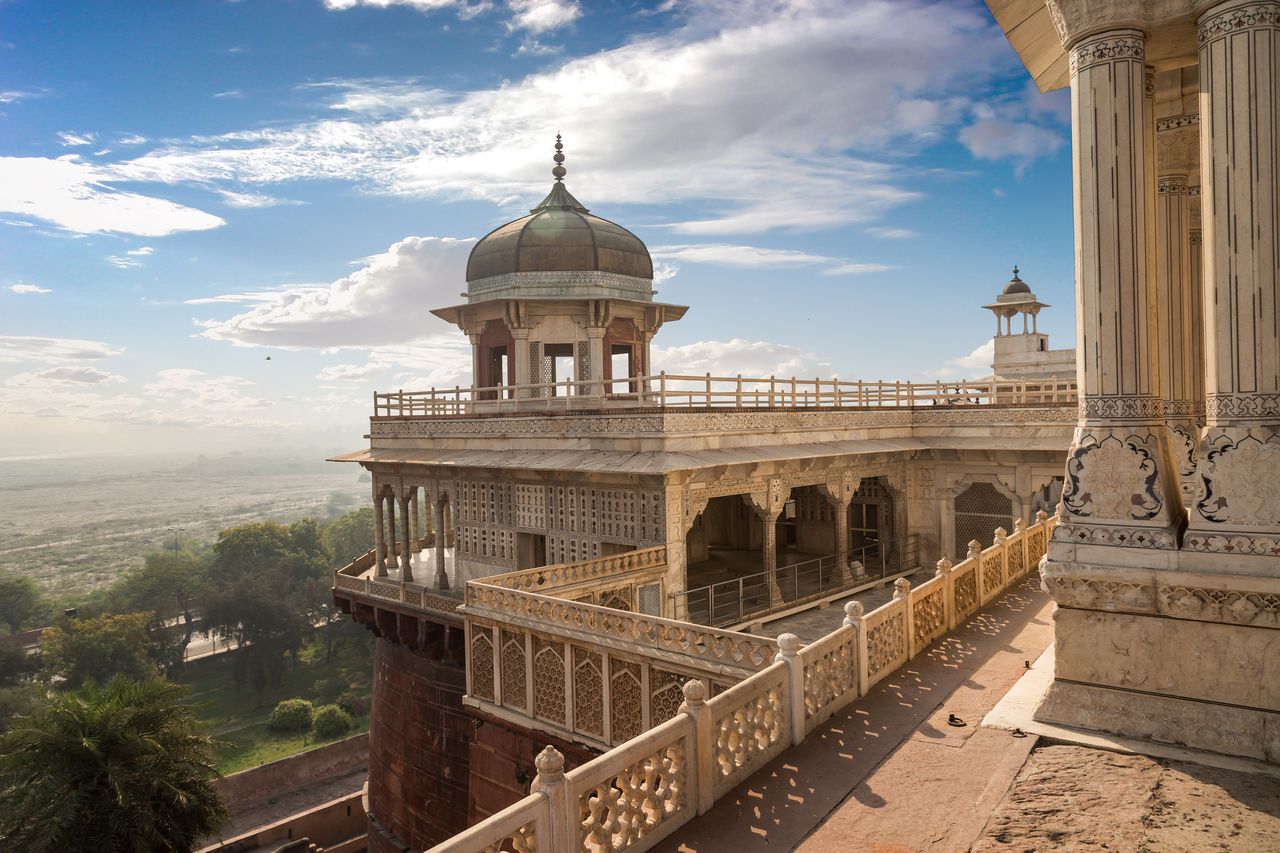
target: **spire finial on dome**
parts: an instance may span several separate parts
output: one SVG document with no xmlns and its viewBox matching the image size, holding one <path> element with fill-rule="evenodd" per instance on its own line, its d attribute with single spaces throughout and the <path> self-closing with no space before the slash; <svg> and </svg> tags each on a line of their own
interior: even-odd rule
<svg viewBox="0 0 1280 853">
<path fill-rule="evenodd" d="M 1019 280 L 1019 268 L 1016 264 L 1013 268 L 1013 280 Z"/>
<path fill-rule="evenodd" d="M 563 165 L 565 158 L 563 152 L 563 145 L 561 141 L 561 135 L 557 133 L 554 147 L 555 151 L 553 158 L 556 164 L 551 171 L 557 183 L 561 182 L 567 173 Z"/>
</svg>

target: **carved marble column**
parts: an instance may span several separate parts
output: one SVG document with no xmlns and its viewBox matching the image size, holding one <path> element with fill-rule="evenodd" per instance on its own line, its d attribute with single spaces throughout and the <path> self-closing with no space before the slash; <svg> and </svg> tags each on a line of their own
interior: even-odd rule
<svg viewBox="0 0 1280 853">
<path fill-rule="evenodd" d="M 1165 421 L 1177 468 L 1184 506 L 1189 504 L 1195 493 L 1196 448 L 1199 436 L 1197 413 L 1203 394 L 1203 363 L 1202 332 L 1197 323 L 1199 295 L 1194 289 L 1192 275 L 1189 198 L 1187 176 L 1182 174 L 1164 174 L 1159 177 L 1156 216 L 1158 238 L 1156 303 L 1161 331 L 1158 341 L 1159 364 Z"/>
<path fill-rule="evenodd" d="M 397 499 L 401 516 L 401 552 L 400 556 L 401 580 L 408 583 L 413 581 L 411 562 L 412 545 L 411 540 L 411 522 L 409 516 L 409 510 L 410 500 L 408 495 L 401 495 Z"/>
<path fill-rule="evenodd" d="M 445 541 L 444 498 L 435 500 L 433 512 L 435 556 L 435 583 L 437 588 L 442 590 L 449 589 L 449 580 L 445 565 Z"/>
<path fill-rule="evenodd" d="M 1235 0 L 1210 7 L 1198 20 L 1201 95 L 1204 285 L 1206 320 L 1206 423 L 1200 443 L 1197 474 L 1204 490 L 1192 508 L 1184 551 L 1230 555 L 1229 565 L 1205 559 L 1205 568 L 1232 569 L 1247 555 L 1266 557 L 1264 574 L 1280 577 L 1280 396 L 1280 257 L 1277 242 L 1280 171 L 1277 167 L 1277 144 L 1280 133 L 1280 85 L 1275 68 L 1280 59 L 1280 3 Z"/>
<path fill-rule="evenodd" d="M 410 520 L 411 530 L 411 536 L 415 549 L 421 538 L 420 523 L 420 519 L 418 507 L 418 494 L 419 488 L 415 486 L 409 493 L 408 516 Z"/>
<path fill-rule="evenodd" d="M 383 497 L 378 491 L 378 486 L 375 480 L 373 505 L 375 526 L 375 556 L 376 576 L 381 577 L 387 576 L 387 565 L 386 560 L 387 554 L 383 510 Z"/>
<path fill-rule="evenodd" d="M 605 392 L 603 383 L 604 379 L 604 363 L 605 355 L 603 345 L 605 327 L 589 327 L 587 331 L 588 337 L 588 356 L 589 360 L 588 373 L 591 382 L 590 393 L 596 396 L 603 396 Z"/>
<path fill-rule="evenodd" d="M 388 532 L 386 540 L 387 546 L 387 568 L 397 566 L 397 558 L 396 554 L 397 546 L 396 500 L 393 494 L 387 494 L 383 496 L 386 504 L 385 514 L 388 524 Z"/>
<path fill-rule="evenodd" d="M 761 570 L 766 573 L 771 607 L 781 603 L 783 599 L 777 580 L 777 546 L 776 535 L 777 519 L 783 508 L 784 500 L 778 497 L 781 489 L 772 484 L 768 492 L 754 492 L 743 496 L 761 521 L 762 539 L 762 559 Z"/>
<path fill-rule="evenodd" d="M 1111 565 L 1107 552 L 1116 548 L 1175 549 L 1182 513 L 1154 372 L 1154 271 L 1150 269 L 1151 237 L 1149 135 L 1154 133 L 1154 119 L 1145 101 L 1144 34 L 1133 29 L 1119 29 L 1088 36 L 1069 49 L 1072 89 L 1078 338 L 1077 366 L 1081 384 L 1081 418 L 1069 453 L 1063 502 L 1065 519 L 1055 532 L 1046 576 L 1053 573 L 1053 563 L 1068 564 L 1083 557 Z M 1077 553 L 1079 546 L 1105 546 L 1096 556 Z"/>
<path fill-rule="evenodd" d="M 468 336 L 471 344 L 472 362 L 472 388 L 477 388 L 482 387 L 481 376 L 481 369 L 480 346 L 479 344 L 480 334 L 472 332 Z"/>
<path fill-rule="evenodd" d="M 512 328 L 511 332 L 513 340 L 513 351 L 512 355 L 515 375 L 515 385 L 520 386 L 530 384 L 530 362 L 529 329 L 525 328 Z"/>
<path fill-rule="evenodd" d="M 846 476 L 840 480 L 818 485 L 818 490 L 828 502 L 833 511 L 835 530 L 835 550 L 838 578 L 842 583 L 850 578 L 848 549 L 849 539 L 849 508 L 850 502 L 860 483 L 860 479 Z"/>
</svg>

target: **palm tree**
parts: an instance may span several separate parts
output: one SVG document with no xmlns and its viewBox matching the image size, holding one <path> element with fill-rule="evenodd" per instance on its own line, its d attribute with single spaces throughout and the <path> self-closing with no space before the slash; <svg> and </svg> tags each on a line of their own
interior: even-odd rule
<svg viewBox="0 0 1280 853">
<path fill-rule="evenodd" d="M 49 694 L 38 710 L 0 738 L 0 849 L 38 853 L 75 850 L 114 851 L 187 851 L 218 829 L 227 814 L 215 788 L 216 773 L 211 741 L 198 733 L 191 708 L 181 703 L 185 688 L 157 678 L 136 682 L 117 675 L 104 689 L 90 684 L 73 693 Z"/>
</svg>

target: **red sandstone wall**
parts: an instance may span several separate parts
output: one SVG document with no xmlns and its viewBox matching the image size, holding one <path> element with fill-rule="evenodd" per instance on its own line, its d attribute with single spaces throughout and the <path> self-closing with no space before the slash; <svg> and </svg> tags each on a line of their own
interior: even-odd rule
<svg viewBox="0 0 1280 853">
<path fill-rule="evenodd" d="M 228 776 L 218 781 L 217 787 L 229 813 L 233 816 L 257 806 L 264 800 L 355 771 L 368 764 L 368 747 L 366 735 L 361 734 Z"/>
<path fill-rule="evenodd" d="M 370 822 L 369 849 L 378 853 L 399 853 L 402 844 L 417 850 L 429 848 L 467 827 L 469 759 L 475 728 L 460 704 L 465 690 L 465 675 L 461 667 L 413 653 L 409 649 L 380 638 L 375 643 L 371 728 L 369 736 L 369 809 L 374 819 Z"/>
<path fill-rule="evenodd" d="M 518 801 L 529 793 L 529 783 L 536 774 L 534 758 L 549 742 L 564 754 L 567 771 L 594 757 L 593 753 L 557 740 L 550 740 L 545 734 L 517 730 L 487 717 L 477 730 L 471 750 L 469 787 L 469 823 L 474 824 Z"/>
</svg>

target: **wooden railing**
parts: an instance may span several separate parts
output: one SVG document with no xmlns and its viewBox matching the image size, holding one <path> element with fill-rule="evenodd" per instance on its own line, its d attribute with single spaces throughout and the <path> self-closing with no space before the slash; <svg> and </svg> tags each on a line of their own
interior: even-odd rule
<svg viewBox="0 0 1280 853">
<path fill-rule="evenodd" d="M 662 373 L 612 382 L 569 380 L 552 383 L 443 389 L 415 392 L 396 391 L 373 394 L 373 417 L 451 417 L 481 414 L 623 408 L 678 409 L 860 409 L 864 408 L 963 407 L 990 405 L 1068 405 L 1077 402 L 1076 380 L 996 380 L 937 382 L 844 381 L 837 379 L 779 377 L 755 378 L 666 374 Z"/>
<path fill-rule="evenodd" d="M 896 581 L 894 599 L 866 615 L 858 602 L 846 604 L 844 625 L 806 647 L 791 633 L 778 637 L 775 662 L 709 700 L 706 680 L 692 677 L 681 686 L 682 702 L 674 716 L 565 774 L 562 754 L 548 746 L 538 757 L 531 795 L 432 849 L 430 853 L 477 853 L 494 850 L 552 853 L 647 850 L 698 815 L 788 747 L 799 743 L 832 715 L 867 693 L 870 688 L 1037 566 L 1056 520 L 1041 513 L 1028 529 L 1019 521 L 1012 536 L 997 528 L 994 544 L 981 551 L 974 542 L 966 559 L 954 567 L 947 559 L 938 560 L 936 577 L 914 589 L 904 578 Z"/>
</svg>

